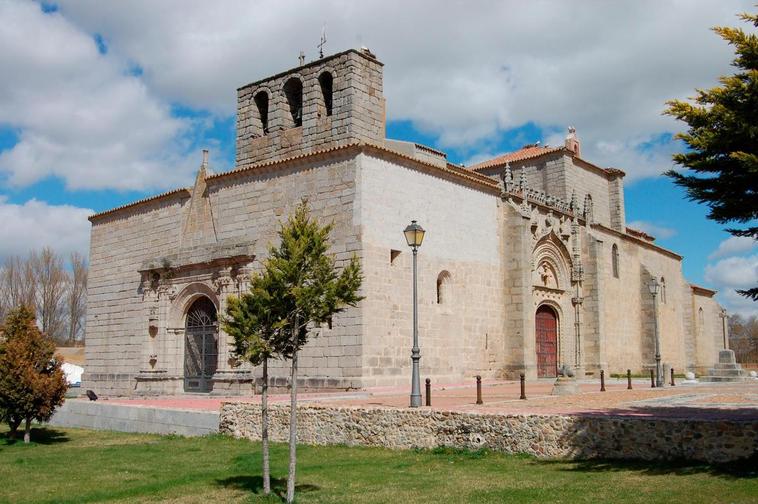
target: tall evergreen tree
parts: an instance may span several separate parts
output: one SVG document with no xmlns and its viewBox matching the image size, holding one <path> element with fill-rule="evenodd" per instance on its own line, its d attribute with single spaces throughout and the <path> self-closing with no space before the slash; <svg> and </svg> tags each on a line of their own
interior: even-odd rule
<svg viewBox="0 0 758 504">
<path fill-rule="evenodd" d="M 2 328 L 4 341 L 0 349 L 0 410 L 4 411 L 11 428 L 11 437 L 15 436 L 16 430 L 23 420 L 25 424 L 24 442 L 28 443 L 30 439 L 31 424 L 32 420 L 47 421 L 52 415 L 56 407 L 63 403 L 67 385 L 61 367 L 62 361 L 54 356 L 55 344 L 52 339 L 41 333 L 36 324 L 34 313 L 30 308 L 23 306 L 10 311 Z"/>
<path fill-rule="evenodd" d="M 278 306 L 282 317 L 277 335 L 277 349 L 283 357 L 291 360 L 291 371 L 290 375 L 291 397 L 289 449 L 289 470 L 287 488 L 287 502 L 294 502 L 296 472 L 297 412 L 297 380 L 298 352 L 304 346 L 315 327 L 328 322 L 331 317 L 351 306 L 355 306 L 362 298 L 358 293 L 363 280 L 359 261 L 355 256 L 338 272 L 334 257 L 329 253 L 331 224 L 321 226 L 317 220 L 311 217 L 307 202 L 303 201 L 279 231 L 280 246 L 272 249 L 265 265 L 266 275 L 270 275 L 271 283 L 269 287 L 273 303 Z"/>
<path fill-rule="evenodd" d="M 685 153 L 674 154 L 674 161 L 685 168 L 684 173 L 672 170 L 665 173 L 678 185 L 685 188 L 689 199 L 708 205 L 710 209 L 708 217 L 722 224 L 735 223 L 745 225 L 741 228 L 726 229 L 730 234 L 758 239 L 758 130 L 758 36 L 754 33 L 745 33 L 741 28 L 715 27 L 714 31 L 735 48 L 736 56 L 732 64 L 738 69 L 734 75 L 720 77 L 720 85 L 706 90 L 698 90 L 693 103 L 677 100 L 669 101 L 665 113 L 689 124 L 687 132 L 676 135 L 689 147 Z M 758 28 L 758 15 L 743 13 L 740 18 Z M 738 293 L 758 301 L 758 286 Z"/>
<path fill-rule="evenodd" d="M 263 489 L 266 495 L 271 494 L 268 425 L 268 365 L 269 359 L 278 357 L 277 338 L 285 323 L 285 316 L 279 301 L 282 297 L 282 293 L 276 290 L 279 286 L 274 280 L 267 260 L 263 273 L 253 274 L 249 291 L 239 297 L 233 296 L 228 297 L 226 314 L 222 321 L 224 331 L 234 339 L 232 352 L 237 358 L 249 362 L 254 366 L 262 365 L 261 429 L 262 449 Z"/>
</svg>

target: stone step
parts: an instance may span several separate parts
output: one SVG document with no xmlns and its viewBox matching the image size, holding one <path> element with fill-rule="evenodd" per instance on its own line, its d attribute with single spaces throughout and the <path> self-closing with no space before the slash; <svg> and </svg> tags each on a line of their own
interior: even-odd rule
<svg viewBox="0 0 758 504">
<path fill-rule="evenodd" d="M 726 377 L 731 376 L 743 376 L 747 374 L 744 370 L 740 369 L 717 369 L 713 368 L 709 370 L 709 375 L 714 376 L 722 376 Z"/>
<path fill-rule="evenodd" d="M 743 382 L 748 380 L 748 378 L 741 376 L 704 376 L 699 378 L 699 382 Z"/>
<path fill-rule="evenodd" d="M 733 363 L 727 364 L 717 363 L 719 364 L 714 364 L 714 369 L 741 369 L 741 365 Z"/>
</svg>

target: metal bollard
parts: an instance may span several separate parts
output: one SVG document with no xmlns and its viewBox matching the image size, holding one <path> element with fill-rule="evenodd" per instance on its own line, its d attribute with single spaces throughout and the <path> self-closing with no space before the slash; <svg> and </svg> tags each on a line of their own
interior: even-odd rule
<svg viewBox="0 0 758 504">
<path fill-rule="evenodd" d="M 606 391 L 605 384 L 605 377 L 604 370 L 601 370 L 600 373 L 601 386 L 600 390 L 601 392 L 605 392 Z"/>
<path fill-rule="evenodd" d="M 525 376 L 522 372 L 522 374 L 520 374 L 520 391 L 521 389 L 520 399 L 525 400 L 527 399 L 525 391 Z"/>
<path fill-rule="evenodd" d="M 630 390 L 632 390 L 632 382 L 631 371 L 629 368 L 627 371 L 627 377 L 628 385 L 627 389 Z"/>
<path fill-rule="evenodd" d="M 674 370 L 673 366 L 670 371 L 670 384 L 671 386 L 675 386 Z"/>
<path fill-rule="evenodd" d="M 481 381 L 481 376 L 477 374 L 476 379 L 477 393 L 477 397 L 476 404 L 480 405 L 483 404 L 482 396 Z"/>
<path fill-rule="evenodd" d="M 425 405 L 427 406 L 431 406 L 431 383 L 429 378 L 426 378 L 425 383 L 426 401 Z"/>
<path fill-rule="evenodd" d="M 656 385 L 655 384 L 654 370 L 651 369 L 650 371 L 651 387 L 651 388 L 655 388 Z"/>
</svg>

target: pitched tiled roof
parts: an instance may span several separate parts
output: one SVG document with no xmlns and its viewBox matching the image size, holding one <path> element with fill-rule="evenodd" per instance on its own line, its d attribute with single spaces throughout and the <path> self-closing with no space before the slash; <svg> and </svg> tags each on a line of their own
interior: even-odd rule
<svg viewBox="0 0 758 504">
<path fill-rule="evenodd" d="M 595 165 L 581 158 L 571 151 L 562 146 L 558 147 L 527 145 L 516 151 L 505 154 L 492 159 L 481 162 L 467 168 L 473 171 L 480 171 L 488 168 L 501 167 L 507 163 L 527 160 L 558 152 L 562 152 L 573 157 L 574 159 L 579 160 L 582 164 L 611 176 L 625 176 L 625 171 L 615 168 L 603 168 Z"/>
<path fill-rule="evenodd" d="M 626 227 L 626 231 L 629 235 L 649 241 L 654 241 L 655 237 L 643 231 L 628 227 Z"/>
<path fill-rule="evenodd" d="M 717 291 L 704 287 L 694 284 L 690 284 L 691 290 L 697 294 L 704 295 L 710 297 L 714 296 L 717 292 Z"/>
<path fill-rule="evenodd" d="M 504 165 L 509 162 L 520 161 L 539 157 L 548 154 L 564 150 L 564 147 L 545 147 L 529 145 L 516 151 L 505 154 L 489 160 L 484 161 L 468 168 L 475 171 L 477 171 L 488 168 Z"/>
<path fill-rule="evenodd" d="M 141 205 L 142 204 L 159 200 L 174 195 L 184 193 L 188 196 L 190 195 L 190 188 L 178 188 L 157 195 L 151 196 L 129 203 L 104 211 L 96 213 L 87 218 L 91 222 L 96 219 L 119 211 L 125 209 Z"/>
</svg>

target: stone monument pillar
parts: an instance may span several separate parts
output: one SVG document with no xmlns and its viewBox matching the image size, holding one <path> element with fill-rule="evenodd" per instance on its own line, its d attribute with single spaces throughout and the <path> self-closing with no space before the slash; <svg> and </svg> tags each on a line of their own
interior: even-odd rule
<svg viewBox="0 0 758 504">
<path fill-rule="evenodd" d="M 719 362 L 714 365 L 714 367 L 709 369 L 709 375 L 701 378 L 700 381 L 705 382 L 741 382 L 747 380 L 747 374 L 736 361 L 734 351 L 729 349 L 724 349 L 719 352 Z"/>
</svg>

